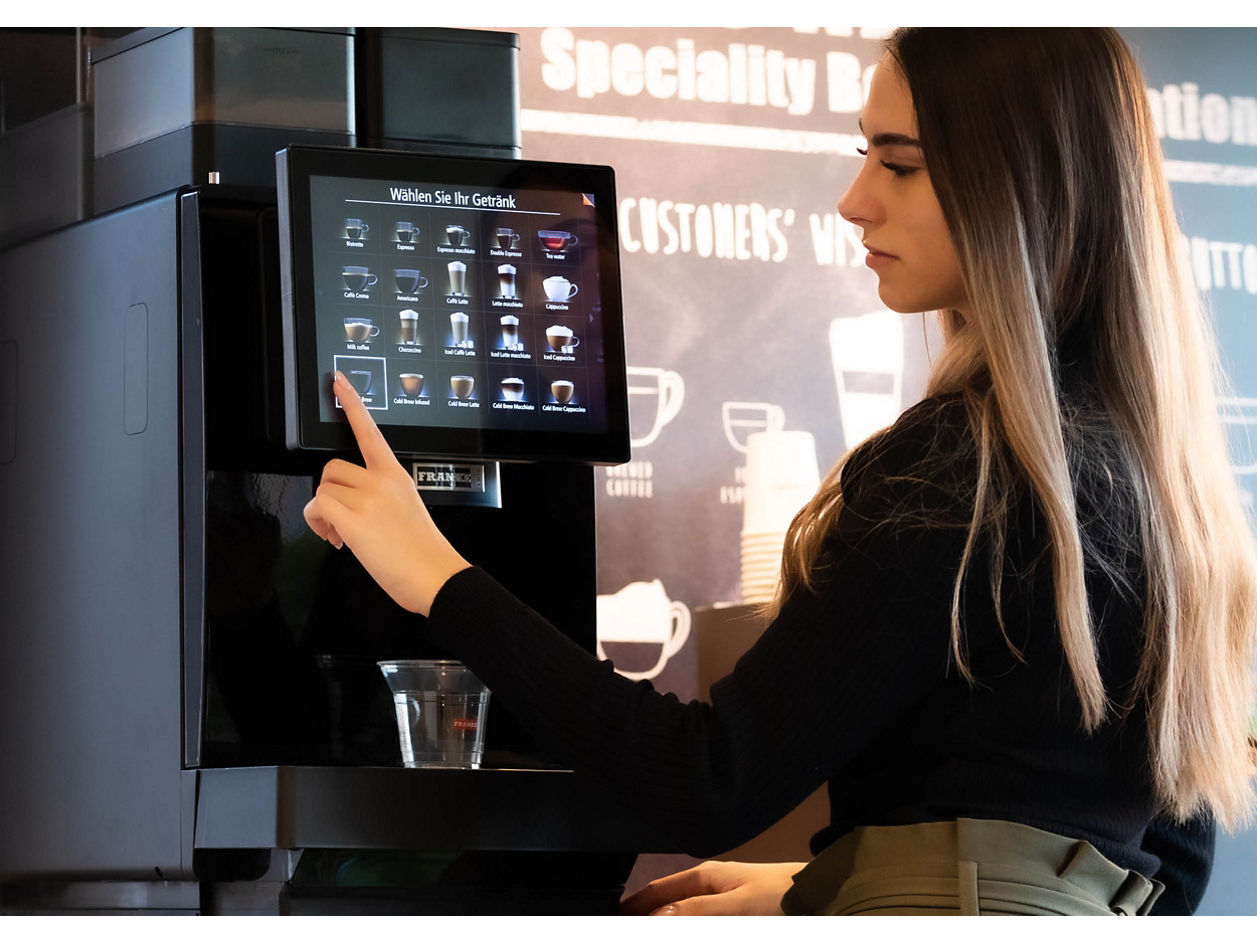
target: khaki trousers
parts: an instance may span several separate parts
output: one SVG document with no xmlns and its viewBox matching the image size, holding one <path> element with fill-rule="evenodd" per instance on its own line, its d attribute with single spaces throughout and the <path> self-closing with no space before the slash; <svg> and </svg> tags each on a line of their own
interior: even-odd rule
<svg viewBox="0 0 1257 942">
<path fill-rule="evenodd" d="M 1146 915 L 1164 886 L 1110 862 L 1089 843 L 1006 821 L 962 819 L 905 826 L 859 828 L 836 841 L 795 876 L 793 885 L 781 902 L 786 914 L 806 915 Z"/>
</svg>

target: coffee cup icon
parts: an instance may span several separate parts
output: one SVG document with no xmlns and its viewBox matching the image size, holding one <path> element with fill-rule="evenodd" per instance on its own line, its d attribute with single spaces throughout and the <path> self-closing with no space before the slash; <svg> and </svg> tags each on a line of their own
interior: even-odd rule
<svg viewBox="0 0 1257 942">
<path fill-rule="evenodd" d="M 345 237 L 351 241 L 362 241 L 367 235 L 369 231 L 369 225 L 359 218 L 345 218 L 344 223 Z"/>
<path fill-rule="evenodd" d="M 414 244 L 418 237 L 421 231 L 413 222 L 405 221 L 398 221 L 395 228 L 396 238 L 397 242 L 401 244 Z"/>
<path fill-rule="evenodd" d="M 450 379 L 450 384 L 451 390 L 454 396 L 461 400 L 466 400 L 470 398 L 474 389 L 474 385 L 475 381 L 473 376 L 463 375 L 453 375 Z"/>
<path fill-rule="evenodd" d="M 467 314 L 459 312 L 450 313 L 450 318 L 452 341 L 452 346 L 463 348 L 471 347 L 474 343 L 468 336 L 470 318 Z"/>
<path fill-rule="evenodd" d="M 378 336 L 380 328 L 374 325 L 372 319 L 356 317 L 349 317 L 344 319 L 344 327 L 349 340 L 356 343 L 365 342 Z"/>
<path fill-rule="evenodd" d="M 602 660 L 609 658 L 603 643 L 620 644 L 660 645 L 657 660 L 653 666 L 642 672 L 616 671 L 631 680 L 649 680 L 658 676 L 670 660 L 686 645 L 690 632 L 691 613 L 682 602 L 669 600 L 661 580 L 655 579 L 650 582 L 631 582 L 612 595 L 599 595 L 596 600 L 597 654 Z"/>
<path fill-rule="evenodd" d="M 351 370 L 347 376 L 351 384 L 361 397 L 368 395 L 373 384 L 373 374 L 371 371 L 359 370 Z"/>
<path fill-rule="evenodd" d="M 449 277 L 450 291 L 451 296 L 460 297 L 465 296 L 466 278 L 466 264 L 459 261 L 453 261 L 448 264 L 447 268 Z"/>
<path fill-rule="evenodd" d="M 419 317 L 418 312 L 412 309 L 405 309 L 399 312 L 400 330 L 400 337 L 402 344 L 409 345 L 418 344 L 419 338 L 418 321 Z"/>
<path fill-rule="evenodd" d="M 461 226 L 457 225 L 450 225 L 445 228 L 447 242 L 450 247 L 460 247 L 464 246 L 469 234 L 468 230 Z"/>
<path fill-rule="evenodd" d="M 902 386 L 905 358 L 903 316 L 892 311 L 880 310 L 856 316 L 835 318 L 830 324 L 829 339 L 845 446 L 851 448 L 875 432 L 893 423 L 902 411 Z"/>
<path fill-rule="evenodd" d="M 631 447 L 637 448 L 649 445 L 657 440 L 663 428 L 677 417 L 684 403 L 685 387 L 683 377 L 674 371 L 653 367 L 628 367 L 626 371 L 628 382 L 627 389 L 630 405 Z"/>
<path fill-rule="evenodd" d="M 378 276 L 374 274 L 365 266 L 345 266 L 341 272 L 347 289 L 354 292 L 361 292 L 378 283 Z"/>
<path fill-rule="evenodd" d="M 520 240 L 520 236 L 514 229 L 508 228 L 498 228 L 496 231 L 496 238 L 500 249 L 506 251 L 515 248 Z"/>
<path fill-rule="evenodd" d="M 552 325 L 546 329 L 547 342 L 553 352 L 571 354 L 580 343 L 580 339 L 574 336 L 571 328 L 561 325 Z"/>
<path fill-rule="evenodd" d="M 555 303 L 563 303 L 574 297 L 578 291 L 578 286 L 559 274 L 543 280 L 542 287 L 549 301 Z"/>
<path fill-rule="evenodd" d="M 575 235 L 568 231 L 554 230 L 539 230 L 538 236 L 542 246 L 549 252 L 559 252 L 578 245 L 579 241 Z"/>
<path fill-rule="evenodd" d="M 418 398 L 422 393 L 424 378 L 423 374 L 411 373 L 401 373 L 399 376 L 399 381 L 405 395 L 410 398 Z"/>
<path fill-rule="evenodd" d="M 404 295 L 414 295 L 418 291 L 426 287 L 429 282 L 421 271 L 413 269 L 394 269 L 393 274 L 397 293 Z"/>
<path fill-rule="evenodd" d="M 502 333 L 502 349 L 514 351 L 523 349 L 519 339 L 519 318 L 509 314 L 501 317 L 500 322 Z"/>
<path fill-rule="evenodd" d="M 515 266 L 508 264 L 498 266 L 499 284 L 499 296 L 504 299 L 515 299 L 517 290 L 516 281 L 517 270 Z"/>
<path fill-rule="evenodd" d="M 574 383 L 569 380 L 556 380 L 551 383 L 551 389 L 552 395 L 557 403 L 561 405 L 566 405 L 572 401 L 574 393 Z"/>
<path fill-rule="evenodd" d="M 749 452 L 748 439 L 751 434 L 762 432 L 778 432 L 783 430 L 785 425 L 785 416 L 782 407 L 773 403 L 759 402 L 727 402 L 722 403 L 722 424 L 726 439 L 735 450 L 745 454 Z"/>
<path fill-rule="evenodd" d="M 500 383 L 503 400 L 515 402 L 523 401 L 525 388 L 524 379 L 517 377 L 508 377 L 502 379 Z"/>
</svg>

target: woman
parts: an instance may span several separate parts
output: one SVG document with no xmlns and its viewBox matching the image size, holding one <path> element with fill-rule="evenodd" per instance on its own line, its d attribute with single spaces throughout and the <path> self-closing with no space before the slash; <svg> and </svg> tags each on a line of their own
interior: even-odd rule
<svg viewBox="0 0 1257 942">
<path fill-rule="evenodd" d="M 647 820 L 697 857 L 722 852 L 761 831 L 827 780 L 833 823 L 814 839 L 810 864 L 707 866 L 656 882 L 626 904 L 631 911 L 1148 913 L 1168 882 L 1174 911 L 1191 911 L 1207 873 L 1213 818 L 1232 829 L 1250 820 L 1254 769 L 1246 722 L 1253 701 L 1257 559 L 1215 416 L 1213 341 L 1176 252 L 1177 234 L 1142 80 L 1124 43 L 1110 30 L 900 30 L 889 39 L 860 123 L 868 142 L 864 165 L 838 209 L 862 230 L 883 303 L 897 312 L 939 311 L 946 339 L 923 401 L 843 458 L 791 526 L 773 623 L 706 704 L 683 704 L 616 676 L 467 564 L 436 530 L 408 480 L 343 377 L 335 385 L 362 447 L 366 469 L 333 460 L 306 512 L 312 529 L 338 546 L 346 543 L 398 604 L 428 617 L 429 637 L 458 654 L 535 733 L 575 766 L 601 778 Z"/>
</svg>

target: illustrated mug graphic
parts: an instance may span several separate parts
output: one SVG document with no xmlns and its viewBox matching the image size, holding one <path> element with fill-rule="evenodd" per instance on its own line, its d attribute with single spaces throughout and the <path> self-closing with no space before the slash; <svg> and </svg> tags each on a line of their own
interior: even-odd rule
<svg viewBox="0 0 1257 942">
<path fill-rule="evenodd" d="M 747 441 L 749 435 L 759 432 L 778 432 L 784 429 L 785 423 L 784 411 L 781 406 L 772 403 L 760 402 L 727 402 L 722 403 L 722 425 L 726 439 L 734 449 L 742 453 L 749 452 Z"/>
<path fill-rule="evenodd" d="M 412 269 L 394 269 L 393 272 L 396 289 L 399 294 L 406 295 L 415 295 L 417 291 L 427 287 L 429 280 L 420 270 Z"/>
<path fill-rule="evenodd" d="M 653 667 L 641 672 L 616 671 L 630 680 L 648 680 L 659 676 L 671 658 L 683 648 L 690 635 L 691 612 L 682 602 L 669 600 L 661 580 L 655 579 L 650 582 L 633 582 L 611 595 L 599 595 L 596 600 L 597 654 L 602 659 L 608 659 L 603 642 L 660 645 L 658 657 Z"/>
<path fill-rule="evenodd" d="M 346 238 L 351 241 L 362 241 L 367 235 L 369 231 L 369 225 L 359 218 L 346 218 L 344 221 L 344 226 Z"/>
<path fill-rule="evenodd" d="M 578 293 L 578 286 L 559 274 L 543 280 L 542 285 L 548 300 L 553 303 L 563 303 L 568 301 Z"/>
<path fill-rule="evenodd" d="M 341 272 L 347 289 L 353 292 L 361 292 L 378 283 L 378 276 L 374 274 L 365 266 L 345 266 Z"/>
<path fill-rule="evenodd" d="M 873 433 L 893 423 L 902 411 L 902 382 L 904 370 L 904 332 L 902 315 L 888 310 L 881 310 L 857 316 L 837 318 L 831 321 L 829 338 L 838 396 L 845 448 L 850 449 Z"/>
<path fill-rule="evenodd" d="M 543 247 L 548 251 L 557 253 L 579 244 L 578 237 L 568 231 L 554 230 L 540 230 L 537 235 Z"/>
<path fill-rule="evenodd" d="M 632 448 L 648 446 L 657 440 L 664 427 L 676 418 L 683 406 L 685 395 L 685 385 L 682 376 L 674 371 L 653 367 L 630 367 L 626 371 L 628 383 L 627 388 L 630 407 L 630 439 Z M 638 432 L 631 431 L 635 426 Z"/>
<path fill-rule="evenodd" d="M 344 319 L 344 327 L 349 340 L 356 343 L 365 342 L 378 336 L 380 329 L 374 325 L 372 319 L 357 317 L 349 317 Z"/>
</svg>

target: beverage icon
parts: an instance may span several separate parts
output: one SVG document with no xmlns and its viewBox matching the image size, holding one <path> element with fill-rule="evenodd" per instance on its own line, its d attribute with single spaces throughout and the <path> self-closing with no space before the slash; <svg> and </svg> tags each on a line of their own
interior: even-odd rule
<svg viewBox="0 0 1257 942">
<path fill-rule="evenodd" d="M 524 392 L 525 386 L 522 378 L 514 377 L 508 377 L 501 380 L 500 384 L 502 393 L 502 397 L 504 401 L 520 402 L 524 400 Z"/>
<path fill-rule="evenodd" d="M 345 266 L 341 272 L 347 289 L 352 292 L 362 292 L 378 283 L 378 276 L 374 274 L 365 266 Z"/>
<path fill-rule="evenodd" d="M 374 379 L 372 372 L 367 370 L 351 370 L 348 374 L 348 378 L 351 384 L 361 397 L 369 395 Z"/>
<path fill-rule="evenodd" d="M 464 246 L 469 236 L 468 230 L 461 226 L 457 225 L 449 225 L 445 229 L 447 243 L 450 247 L 457 248 Z"/>
<path fill-rule="evenodd" d="M 419 398 L 422 394 L 424 379 L 423 374 L 411 373 L 401 373 L 399 376 L 399 382 L 406 397 L 411 398 Z"/>
<path fill-rule="evenodd" d="M 474 389 L 474 377 L 465 375 L 453 375 L 450 379 L 450 385 L 453 395 L 457 398 L 464 401 L 470 398 Z"/>
<path fill-rule="evenodd" d="M 397 221 L 395 229 L 396 240 L 399 244 L 410 245 L 416 243 L 421 231 L 413 222 L 405 221 Z"/>
<path fill-rule="evenodd" d="M 542 280 L 543 289 L 549 301 L 555 303 L 566 303 L 578 293 L 578 286 L 559 274 Z"/>
<path fill-rule="evenodd" d="M 465 288 L 466 286 L 466 264 L 460 261 L 454 261 L 449 263 L 447 267 L 450 287 L 450 296 L 461 297 L 466 296 Z"/>
<path fill-rule="evenodd" d="M 500 249 L 504 251 L 508 251 L 515 248 L 518 244 L 520 240 L 520 236 L 514 229 L 508 228 L 498 228 L 496 231 L 496 238 Z"/>
<path fill-rule="evenodd" d="M 578 237 L 571 232 L 558 230 L 539 230 L 538 236 L 542 246 L 549 252 L 556 253 L 564 251 L 579 244 Z"/>
<path fill-rule="evenodd" d="M 513 315 L 505 315 L 500 318 L 500 323 L 502 331 L 502 350 L 518 351 L 523 349 L 523 345 L 519 339 L 519 318 Z"/>
<path fill-rule="evenodd" d="M 565 405 L 571 402 L 574 394 L 574 383 L 569 380 L 556 380 L 551 383 L 551 391 L 554 398 L 558 404 Z"/>
<path fill-rule="evenodd" d="M 499 296 L 504 299 L 515 299 L 517 296 L 516 278 L 517 270 L 515 266 L 508 264 L 498 266 L 499 286 Z"/>
<path fill-rule="evenodd" d="M 580 342 L 580 338 L 574 336 L 571 328 L 561 325 L 552 325 L 546 329 L 547 342 L 554 353 L 572 354 Z"/>
<path fill-rule="evenodd" d="M 344 326 L 348 339 L 355 343 L 363 343 L 378 336 L 380 329 L 374 325 L 372 319 L 357 317 L 346 317 L 344 321 Z"/>
<path fill-rule="evenodd" d="M 418 312 L 412 309 L 405 309 L 399 312 L 401 343 L 407 345 L 419 344 Z"/>
<path fill-rule="evenodd" d="M 653 667 L 641 672 L 615 671 L 631 680 L 643 680 L 655 678 L 663 671 L 669 660 L 684 648 L 690 634 L 691 614 L 685 603 L 670 600 L 661 581 L 656 579 L 651 582 L 630 583 L 612 595 L 598 595 L 596 600 L 597 654 L 602 660 L 609 657 L 603 643 L 614 645 L 640 644 L 660 647 L 656 662 Z"/>
<path fill-rule="evenodd" d="M 474 346 L 474 341 L 468 337 L 469 323 L 469 315 L 459 312 L 450 313 L 450 320 L 452 340 L 452 346 L 465 349 L 469 349 Z"/>
<path fill-rule="evenodd" d="M 410 269 L 394 269 L 393 274 L 396 289 L 399 294 L 413 296 L 420 290 L 427 287 L 429 281 L 420 270 Z"/>
<path fill-rule="evenodd" d="M 655 367 L 628 367 L 626 372 L 629 383 L 627 389 L 630 399 L 630 429 L 631 447 L 636 448 L 648 446 L 658 439 L 664 427 L 678 416 L 685 399 L 685 384 L 682 376 L 674 371 Z"/>
<path fill-rule="evenodd" d="M 747 453 L 749 436 L 761 432 L 781 432 L 785 426 L 784 408 L 776 404 L 763 402 L 745 402 L 727 401 L 722 403 L 722 425 L 726 439 L 733 448 L 742 453 Z"/>
<path fill-rule="evenodd" d="M 344 221 L 345 238 L 350 241 L 364 241 L 369 231 L 369 225 L 359 218 L 346 218 Z"/>
</svg>

